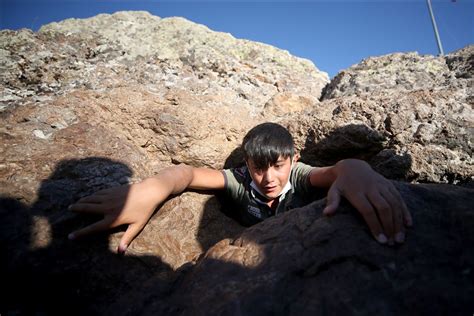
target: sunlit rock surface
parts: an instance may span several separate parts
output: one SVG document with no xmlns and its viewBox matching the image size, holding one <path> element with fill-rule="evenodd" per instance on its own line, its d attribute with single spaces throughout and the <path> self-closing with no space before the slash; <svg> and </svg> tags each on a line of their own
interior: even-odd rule
<svg viewBox="0 0 474 316">
<path fill-rule="evenodd" d="M 0 30 L 0 232 L 2 283 L 7 290 L 0 309 L 7 314 L 323 314 L 472 314 L 473 280 L 473 189 L 473 45 L 441 58 L 410 53 L 371 57 L 337 75 L 332 81 L 309 61 L 269 45 L 238 39 L 180 18 L 160 18 L 145 12 L 122 12 L 80 20 L 73 19 L 47 25 L 37 32 Z M 347 157 L 363 158 L 388 178 L 404 181 L 397 184 L 415 219 L 415 228 L 408 231 L 406 244 L 397 248 L 382 247 L 373 241 L 353 210 L 346 204 L 332 219 L 320 216 L 323 200 L 246 229 L 222 214 L 218 200 L 212 195 L 187 192 L 164 203 L 122 258 L 115 254 L 123 229 L 77 242 L 67 241 L 67 234 L 98 219 L 94 216 L 77 215 L 66 211 L 69 204 L 100 189 L 137 182 L 170 165 L 180 163 L 218 168 L 238 164 L 241 158 L 238 147 L 247 130 L 263 121 L 276 121 L 290 128 L 304 162 L 317 166 L 330 164 Z M 428 182 L 445 184 L 419 185 L 402 182 Z"/>
</svg>

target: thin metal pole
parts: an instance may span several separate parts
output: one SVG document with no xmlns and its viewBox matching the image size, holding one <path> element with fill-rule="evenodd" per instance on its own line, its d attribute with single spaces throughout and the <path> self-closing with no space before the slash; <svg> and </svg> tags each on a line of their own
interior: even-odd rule
<svg viewBox="0 0 474 316">
<path fill-rule="evenodd" d="M 444 54 L 444 53 L 442 45 L 438 31 L 437 27 L 430 0 L 427 0 L 427 2 L 431 18 L 433 27 L 435 34 L 438 46 L 440 56 L 443 56 Z"/>
</svg>

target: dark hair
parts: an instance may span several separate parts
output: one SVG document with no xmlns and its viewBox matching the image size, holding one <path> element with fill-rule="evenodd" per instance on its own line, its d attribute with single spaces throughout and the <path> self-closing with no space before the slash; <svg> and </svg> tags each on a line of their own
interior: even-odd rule
<svg viewBox="0 0 474 316">
<path fill-rule="evenodd" d="M 276 163 L 280 156 L 286 159 L 287 157 L 293 158 L 295 152 L 293 138 L 287 129 L 280 125 L 275 123 L 263 123 L 256 126 L 247 133 L 243 140 L 242 147 L 245 160 L 252 159 L 252 160 L 257 168 L 265 168 Z"/>
</svg>

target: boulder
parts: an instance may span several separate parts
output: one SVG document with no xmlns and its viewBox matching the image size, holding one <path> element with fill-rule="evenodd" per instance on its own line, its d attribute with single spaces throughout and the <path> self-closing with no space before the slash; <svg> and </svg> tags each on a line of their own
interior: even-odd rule
<svg viewBox="0 0 474 316">
<path fill-rule="evenodd" d="M 428 55 L 420 55 L 416 52 L 406 53 L 396 53 L 375 57 L 370 57 L 337 74 L 330 84 L 325 87 L 322 97 L 323 100 L 344 96 L 360 95 L 371 95 L 375 93 L 390 94 L 394 92 L 405 92 L 421 90 L 442 90 L 450 88 L 456 90 L 460 89 L 465 91 L 453 97 L 460 99 L 467 99 L 472 92 L 472 79 L 474 72 L 473 64 L 474 44 L 444 56 L 439 57 Z M 466 95 L 465 89 L 471 89 Z"/>
<path fill-rule="evenodd" d="M 7 314 L 85 314 L 294 313 L 391 313 L 418 314 L 426 310 L 433 314 L 472 312 L 472 257 L 466 249 L 472 248 L 472 190 L 457 185 L 471 186 L 473 177 L 472 146 L 473 124 L 472 69 L 472 45 L 443 58 L 412 53 L 373 57 L 341 73 L 332 81 L 311 62 L 271 46 L 240 39 L 179 18 L 160 18 L 145 12 L 120 12 L 86 19 L 72 19 L 46 25 L 37 32 L 0 30 L 0 237 L 2 283 L 7 290 L 0 307 Z M 155 174 L 164 167 L 179 163 L 216 168 L 230 167 L 243 162 L 239 145 L 247 130 L 264 121 L 276 121 L 290 128 L 303 161 L 316 166 L 331 164 L 348 157 L 362 158 L 387 177 L 411 182 L 449 183 L 445 185 L 397 184 L 415 216 L 416 227 L 408 233 L 407 244 L 397 248 L 383 247 L 373 241 L 353 210 L 346 204 L 332 219 L 320 216 L 323 200 L 246 229 L 220 213 L 221 206 L 213 195 L 190 192 L 166 200 L 122 257 L 115 252 L 125 227 L 77 242 L 67 240 L 67 233 L 98 220 L 97 216 L 76 215 L 66 210 L 69 204 L 100 189 L 133 183 Z"/>
<path fill-rule="evenodd" d="M 279 119 L 293 134 L 306 162 L 316 165 L 332 164 L 343 158 L 356 157 L 366 160 L 378 171 L 390 178 L 416 182 L 435 182 L 472 185 L 474 172 L 473 149 L 474 121 L 473 98 L 474 86 L 472 62 L 474 57 L 474 46 L 472 45 L 444 57 L 420 56 L 415 53 L 403 54 L 399 53 L 378 57 L 371 57 L 338 74 L 324 90 L 322 100 L 318 105 Z"/>
<path fill-rule="evenodd" d="M 474 213 L 472 207 L 474 200 L 473 190 L 449 185 L 433 184 L 428 185 L 395 183 L 412 213 L 414 220 L 414 228 L 408 230 L 405 244 L 393 247 L 382 246 L 374 241 L 363 220 L 349 204 L 343 204 L 334 216 L 328 217 L 321 215 L 326 201 L 320 200 L 300 209 L 296 209 L 265 221 L 246 230 L 237 239 L 226 239 L 213 246 L 190 272 L 177 282 L 170 296 L 165 299 L 151 295 L 147 300 L 150 304 L 138 304 L 128 309 L 127 313 L 148 315 L 165 314 L 195 315 L 212 314 L 247 315 L 317 315 L 321 314 L 342 315 L 363 315 L 372 314 L 395 315 L 416 315 L 425 314 L 436 315 L 469 313 L 473 308 L 474 280 L 472 269 L 474 254 L 470 250 L 474 245 Z"/>
<path fill-rule="evenodd" d="M 318 107 L 289 115 L 278 120 L 292 132 L 303 159 L 308 163 L 319 166 L 333 164 L 341 159 L 355 157 L 366 160 L 377 170 L 389 178 L 417 182 L 430 182 L 472 185 L 474 170 L 473 154 L 474 111 L 472 106 L 467 100 L 463 101 L 456 100 L 450 90 L 432 91 L 420 90 L 416 91 L 393 93 L 392 97 L 378 95 L 357 97 L 353 96 L 344 97 L 323 101 Z"/>
</svg>

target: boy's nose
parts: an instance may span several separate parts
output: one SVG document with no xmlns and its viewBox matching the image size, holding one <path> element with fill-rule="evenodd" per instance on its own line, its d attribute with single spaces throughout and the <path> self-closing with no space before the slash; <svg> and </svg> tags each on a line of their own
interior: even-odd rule
<svg viewBox="0 0 474 316">
<path fill-rule="evenodd" d="M 267 168 L 264 172 L 263 177 L 266 182 L 271 182 L 273 179 L 273 173 L 272 168 Z"/>
</svg>

